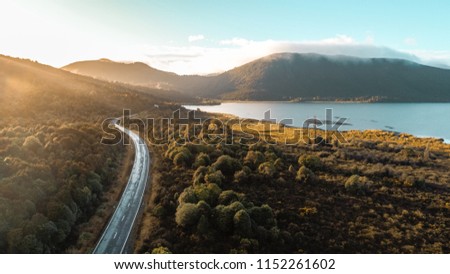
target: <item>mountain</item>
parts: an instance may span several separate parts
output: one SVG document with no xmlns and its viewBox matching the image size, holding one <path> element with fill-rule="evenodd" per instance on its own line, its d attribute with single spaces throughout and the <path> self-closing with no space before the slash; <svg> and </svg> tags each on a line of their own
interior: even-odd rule
<svg viewBox="0 0 450 274">
<path fill-rule="evenodd" d="M 182 76 L 172 73 L 159 71 L 142 63 L 125 64 L 101 61 L 92 61 L 80 62 L 69 65 L 63 68 L 73 72 L 113 81 L 172 89 L 195 96 L 236 100 L 350 100 L 406 102 L 450 102 L 450 70 L 427 66 L 405 60 L 377 58 L 368 59 L 345 56 L 329 56 L 314 54 L 280 53 L 264 57 L 216 76 Z"/>
<path fill-rule="evenodd" d="M 169 83 L 175 82 L 179 76 L 173 73 L 157 70 L 143 63 L 138 62 L 129 64 L 114 62 L 107 59 L 102 59 L 94 61 L 84 61 L 73 63 L 62 68 L 63 69 L 78 74 L 85 75 L 104 80 L 121 82 L 135 85 L 155 87 L 155 88 L 170 89 L 171 87 Z"/>
<path fill-rule="evenodd" d="M 214 78 L 198 76 L 181 76 L 171 72 L 162 71 L 151 67 L 146 64 L 140 62 L 130 63 L 124 63 L 114 62 L 107 59 L 99 59 L 101 60 L 82 61 L 73 63 L 63 67 L 62 69 L 78 74 L 88 76 L 107 81 L 126 83 L 133 85 L 149 87 L 154 89 L 173 90 L 183 91 L 190 94 L 194 94 L 198 87 L 208 87 L 208 81 Z"/>
<path fill-rule="evenodd" d="M 138 111 L 147 109 L 149 105 L 166 101 L 173 101 L 185 97 L 173 92 L 147 88 L 137 87 L 125 84 L 107 82 L 75 74 L 31 61 L 0 55 L 0 119 L 14 117 L 59 117 L 70 117 L 74 119 L 83 119 L 92 120 L 94 115 L 107 116 L 120 114 L 124 108 Z"/>
<path fill-rule="evenodd" d="M 342 99 L 369 98 L 376 97 L 376 100 L 395 101 L 450 101 L 450 70 L 441 69 L 422 65 L 404 60 L 392 59 L 366 59 L 344 56 L 326 56 L 314 54 L 299 54 L 286 53 L 272 55 L 257 60 L 232 70 L 225 73 L 234 86 L 234 91 L 221 93 L 221 97 L 232 99 L 283 99 L 299 97 L 310 100 L 314 98 L 327 99 Z"/>
</svg>

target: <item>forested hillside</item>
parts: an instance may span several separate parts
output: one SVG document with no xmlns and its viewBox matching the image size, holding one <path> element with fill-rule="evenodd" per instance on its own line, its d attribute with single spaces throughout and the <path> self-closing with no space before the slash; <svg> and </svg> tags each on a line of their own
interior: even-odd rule
<svg viewBox="0 0 450 274">
<path fill-rule="evenodd" d="M 183 76 L 154 69 L 143 63 L 123 64 L 104 60 L 79 62 L 68 65 L 64 69 L 77 73 L 107 80 L 175 90 L 186 94 L 208 98 L 236 100 L 337 100 L 379 102 L 450 102 L 450 70 L 423 65 L 409 61 L 398 59 L 374 58 L 359 58 L 348 56 L 333 56 L 314 54 L 280 53 L 267 56 L 214 76 Z"/>
<path fill-rule="evenodd" d="M 119 116 L 124 108 L 137 112 L 146 109 L 153 109 L 155 115 L 165 107 L 164 100 L 159 98 L 159 91 L 151 96 L 152 90 L 147 89 L 143 92 L 128 86 L 108 83 L 77 75 L 30 61 L 0 56 L 0 253 L 44 253 L 65 252 L 67 247 L 80 237 L 74 229 L 76 225 L 88 220 L 97 209 L 102 200 L 102 196 L 116 178 L 118 165 L 124 151 L 124 146 L 108 146 L 100 144 L 102 134 L 101 123 L 104 119 Z M 161 105 L 159 110 L 152 108 L 155 103 Z"/>
</svg>

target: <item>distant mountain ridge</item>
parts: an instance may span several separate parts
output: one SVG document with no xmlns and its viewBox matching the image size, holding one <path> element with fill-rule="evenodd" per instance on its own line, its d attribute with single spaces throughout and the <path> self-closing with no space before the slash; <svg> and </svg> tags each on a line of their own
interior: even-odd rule
<svg viewBox="0 0 450 274">
<path fill-rule="evenodd" d="M 135 63 L 129 64 L 100 61 L 89 61 L 77 62 L 64 67 L 65 70 L 105 80 L 147 86 L 155 88 L 176 90 L 194 96 L 234 100 L 347 100 L 368 101 L 417 102 L 450 102 L 450 70 L 427 66 L 400 59 L 373 58 L 369 59 L 346 56 L 329 56 L 316 54 L 281 53 L 269 55 L 215 76 L 181 76 L 176 74 L 155 69 L 143 63 Z"/>
<path fill-rule="evenodd" d="M 108 59 L 101 59 L 97 61 L 83 61 L 74 63 L 62 68 L 64 69 L 76 73 L 104 80 L 115 81 L 136 85 L 140 85 L 156 87 L 165 83 L 171 82 L 175 81 L 178 75 L 158 70 L 140 62 L 125 64 L 127 63 L 120 63 L 114 62 Z"/>
<path fill-rule="evenodd" d="M 163 103 L 168 101 L 173 102 L 179 100 L 192 100 L 186 96 L 175 92 L 132 86 L 121 83 L 111 83 L 71 73 L 29 60 L 0 55 L 0 114 L 17 117 L 41 117 L 48 115 L 54 118 L 68 116 L 78 119 L 87 118 L 92 119 L 93 114 L 108 117 L 121 114 L 123 109 L 131 109 L 136 112 L 148 109 L 150 105 Z"/>
</svg>

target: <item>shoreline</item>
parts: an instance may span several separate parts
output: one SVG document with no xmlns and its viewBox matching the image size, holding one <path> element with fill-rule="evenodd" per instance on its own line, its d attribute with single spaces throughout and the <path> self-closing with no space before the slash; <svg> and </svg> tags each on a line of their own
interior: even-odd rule
<svg viewBox="0 0 450 274">
<path fill-rule="evenodd" d="M 450 145 L 450 139 L 440 137 L 424 135 L 415 135 L 410 133 L 387 129 L 379 129 L 375 128 L 373 129 L 353 129 L 341 130 L 341 132 L 357 131 L 360 132 L 371 132 L 376 131 L 389 133 L 393 133 L 396 135 L 409 135 L 415 138 L 424 140 L 425 139 L 431 139 L 437 142 L 440 142 L 445 145 Z M 252 120 L 260 122 L 270 122 L 263 119 L 258 119 L 246 117 L 242 117 L 234 114 L 222 112 L 216 112 L 200 110 L 205 113 L 209 113 L 223 116 L 231 118 L 235 118 L 245 120 Z M 181 106 L 189 110 L 196 110 L 200 108 L 187 108 L 187 106 L 202 106 L 200 105 L 183 105 Z M 304 129 L 304 127 L 297 126 L 291 125 L 283 125 L 287 127 L 292 128 Z M 265 103 L 276 102 L 278 103 L 284 101 L 254 101 L 256 103 L 260 102 L 261 103 Z M 239 101 L 235 101 L 235 103 L 253 103 L 253 101 Z M 290 103 L 292 102 L 285 101 L 283 102 Z M 207 105 L 210 106 L 216 106 L 214 105 Z M 279 124 L 278 122 L 273 124 Z"/>
<path fill-rule="evenodd" d="M 241 104 L 250 103 L 276 103 L 297 104 L 356 104 L 413 104 L 450 104 L 450 102 L 422 101 L 364 101 L 340 100 L 339 101 L 331 100 L 304 100 L 300 101 L 290 100 L 225 100 L 215 99 L 208 102 L 199 102 L 195 104 L 187 104 L 185 105 L 206 106 L 216 106 L 220 105 L 224 103 L 243 103 Z"/>
</svg>

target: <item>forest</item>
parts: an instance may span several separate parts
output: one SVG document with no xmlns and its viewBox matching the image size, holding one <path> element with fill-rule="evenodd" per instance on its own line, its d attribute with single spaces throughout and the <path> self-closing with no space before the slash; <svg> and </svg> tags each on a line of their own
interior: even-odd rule
<svg viewBox="0 0 450 274">
<path fill-rule="evenodd" d="M 100 81 L 87 77 L 79 76 L 28 60 L 0 56 L 0 253 L 67 253 L 75 243 L 89 240 L 94 243 L 99 235 L 80 230 L 81 225 L 89 220 L 95 214 L 104 216 L 99 232 L 108 218 L 99 208 L 111 186 L 116 181 L 126 149 L 123 145 L 109 146 L 101 145 L 103 120 L 121 115 L 123 109 L 129 109 L 136 112 L 144 110 L 157 103 L 160 107 L 155 113 L 169 107 L 163 102 L 171 95 L 167 91 L 164 95 L 159 91 Z"/>
<path fill-rule="evenodd" d="M 83 124 L 66 124 L 64 125 L 45 125 L 25 128 L 20 126 L 4 128 L 0 131 L 0 141 L 2 149 L 0 151 L 0 195 L 0 222 L 0 250 L 9 253 L 46 253 L 63 252 L 72 235 L 72 231 L 75 224 L 87 220 L 95 211 L 102 197 L 102 193 L 115 178 L 117 163 L 123 152 L 123 146 L 102 146 L 97 144 L 101 134 L 95 125 Z"/>
</svg>

